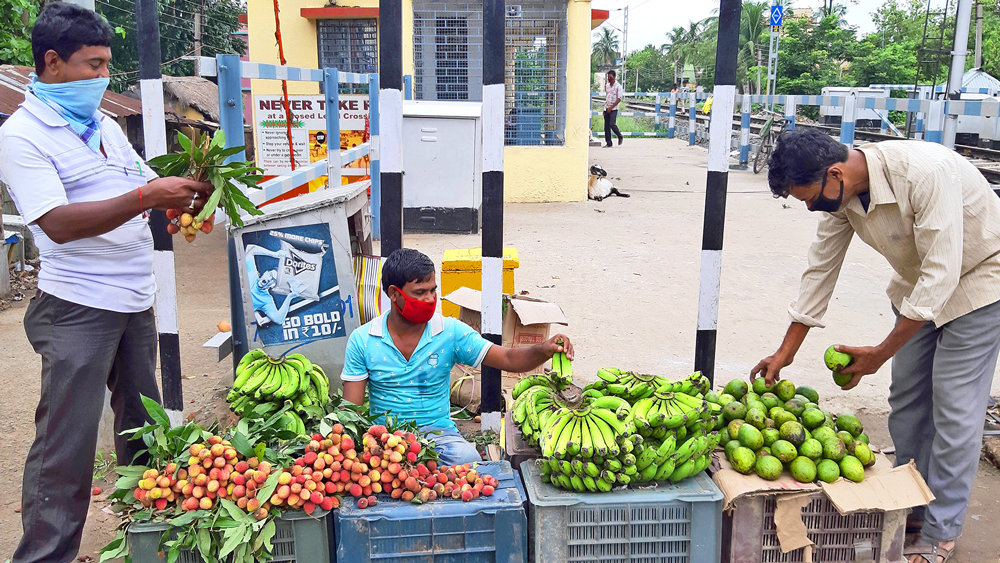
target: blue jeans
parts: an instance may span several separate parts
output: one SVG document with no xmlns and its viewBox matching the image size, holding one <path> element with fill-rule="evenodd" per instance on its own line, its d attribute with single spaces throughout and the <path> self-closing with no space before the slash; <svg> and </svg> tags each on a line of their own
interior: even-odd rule
<svg viewBox="0 0 1000 563">
<path fill-rule="evenodd" d="M 432 441 L 439 456 L 440 463 L 444 465 L 451 465 L 480 462 L 482 461 L 482 457 L 474 445 L 468 442 L 455 430 L 445 429 L 434 427 L 422 427 L 421 432 L 441 432 L 428 437 Z"/>
</svg>

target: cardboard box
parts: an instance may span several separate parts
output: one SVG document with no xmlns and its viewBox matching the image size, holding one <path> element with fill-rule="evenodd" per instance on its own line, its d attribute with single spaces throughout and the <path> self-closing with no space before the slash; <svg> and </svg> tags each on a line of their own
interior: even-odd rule
<svg viewBox="0 0 1000 563">
<path fill-rule="evenodd" d="M 826 536 L 835 531 L 839 542 L 846 541 L 853 531 L 868 532 L 858 535 L 868 537 L 867 544 L 854 546 L 859 553 L 869 553 L 876 549 L 879 554 L 879 563 L 896 563 L 901 555 L 903 531 L 907 509 L 928 504 L 934 497 L 913 464 L 893 468 L 890 460 L 880 453 L 876 453 L 876 464 L 866 470 L 864 482 L 854 483 L 842 478 L 833 483 L 799 483 L 786 472 L 776 481 L 767 481 L 753 474 L 743 475 L 734 470 L 719 451 L 717 456 L 721 468 L 711 476 L 723 493 L 727 524 L 724 534 L 724 551 L 729 552 L 731 561 L 741 563 L 771 561 L 779 546 L 782 553 L 800 550 L 811 560 L 812 550 L 830 551 L 829 546 L 815 545 L 810 536 Z M 802 509 L 826 501 L 838 514 L 845 515 L 876 512 L 883 513 L 879 530 L 841 529 L 826 518 L 817 519 L 813 511 L 804 523 Z M 776 505 L 772 516 L 766 514 L 764 498 Z M 824 561 L 854 561 L 853 555 L 850 559 L 830 558 L 828 554 Z M 870 536 L 880 534 L 878 545 L 872 546 Z M 761 531 L 772 531 L 762 540 Z M 762 521 L 766 518 L 774 518 L 770 524 Z M 828 524 L 837 530 L 826 530 Z M 842 546 L 832 551 L 844 551 Z M 872 520 L 861 518 L 858 522 Z M 772 543 L 776 534 L 777 544 Z"/>
<path fill-rule="evenodd" d="M 520 295 L 503 295 L 503 315 L 502 346 L 515 348 L 534 345 L 545 342 L 550 336 L 552 324 L 569 325 L 564 313 L 555 303 Z M 463 287 L 441 298 L 445 301 L 459 306 L 458 319 L 481 333 L 481 291 Z M 525 373 L 542 373 L 542 366 L 539 366 Z M 508 381 L 508 375 L 516 375 L 520 377 L 526 374 L 505 374 L 504 381 Z M 514 382 L 518 378 L 511 378 Z"/>
</svg>

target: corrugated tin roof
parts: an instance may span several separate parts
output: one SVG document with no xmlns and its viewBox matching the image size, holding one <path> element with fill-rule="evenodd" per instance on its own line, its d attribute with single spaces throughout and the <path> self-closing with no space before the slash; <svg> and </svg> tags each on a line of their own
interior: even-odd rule
<svg viewBox="0 0 1000 563">
<path fill-rule="evenodd" d="M 973 68 L 964 73 L 962 81 L 962 87 L 970 91 L 980 92 L 980 89 L 987 89 L 989 95 L 1000 95 L 1000 80 L 977 68 Z M 948 83 L 946 81 L 939 86 L 946 88 Z"/>
<path fill-rule="evenodd" d="M 33 72 L 33 68 L 24 66 L 2 65 L 0 69 L 0 113 L 12 114 L 24 100 L 24 92 L 30 80 L 29 76 Z M 108 91 L 104 95 L 100 108 L 102 112 L 112 118 L 127 117 L 135 115 L 142 115 L 141 102 L 116 93 Z"/>
</svg>

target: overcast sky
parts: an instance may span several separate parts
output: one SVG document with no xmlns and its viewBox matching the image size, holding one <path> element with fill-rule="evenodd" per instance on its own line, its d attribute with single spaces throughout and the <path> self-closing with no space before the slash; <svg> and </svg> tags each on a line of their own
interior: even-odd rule
<svg viewBox="0 0 1000 563">
<path fill-rule="evenodd" d="M 697 2 L 687 2 L 679 0 L 592 0 L 592 9 L 611 9 L 611 18 L 606 22 L 621 30 L 624 26 L 624 14 L 620 9 L 628 5 L 629 11 L 628 50 L 632 51 L 643 48 L 646 44 L 662 45 L 665 41 L 666 33 L 674 27 L 685 26 L 691 21 L 697 21 L 712 15 L 712 11 L 719 7 L 719 0 L 712 0 Z M 885 0 L 835 0 L 836 5 L 847 5 L 847 22 L 858 28 L 860 36 L 875 30 L 871 15 Z M 822 0 L 792 0 L 791 5 L 796 8 L 809 7 L 818 9 L 822 4 Z"/>
</svg>

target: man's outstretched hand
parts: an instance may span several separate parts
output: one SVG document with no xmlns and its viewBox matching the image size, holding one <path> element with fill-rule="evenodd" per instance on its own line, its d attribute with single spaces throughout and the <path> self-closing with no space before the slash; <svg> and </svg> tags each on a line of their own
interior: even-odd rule
<svg viewBox="0 0 1000 563">
<path fill-rule="evenodd" d="M 853 362 L 848 366 L 840 370 L 839 373 L 852 376 L 851 380 L 841 388 L 844 390 L 849 390 L 857 386 L 863 376 L 876 373 L 881 367 L 890 357 L 879 347 L 855 347 L 839 345 L 834 348 L 839 352 L 848 354 L 853 357 Z"/>
<path fill-rule="evenodd" d="M 546 341 L 543 345 L 543 347 L 548 357 L 551 358 L 555 353 L 564 352 L 566 353 L 568 359 L 572 361 L 574 358 L 574 349 L 569 337 L 562 334 L 557 334 Z"/>
<path fill-rule="evenodd" d="M 763 359 L 751 370 L 750 375 L 751 382 L 755 380 L 758 376 L 764 377 L 768 387 L 780 380 L 780 370 L 792 363 L 791 359 L 781 354 L 777 353 Z"/>
</svg>

